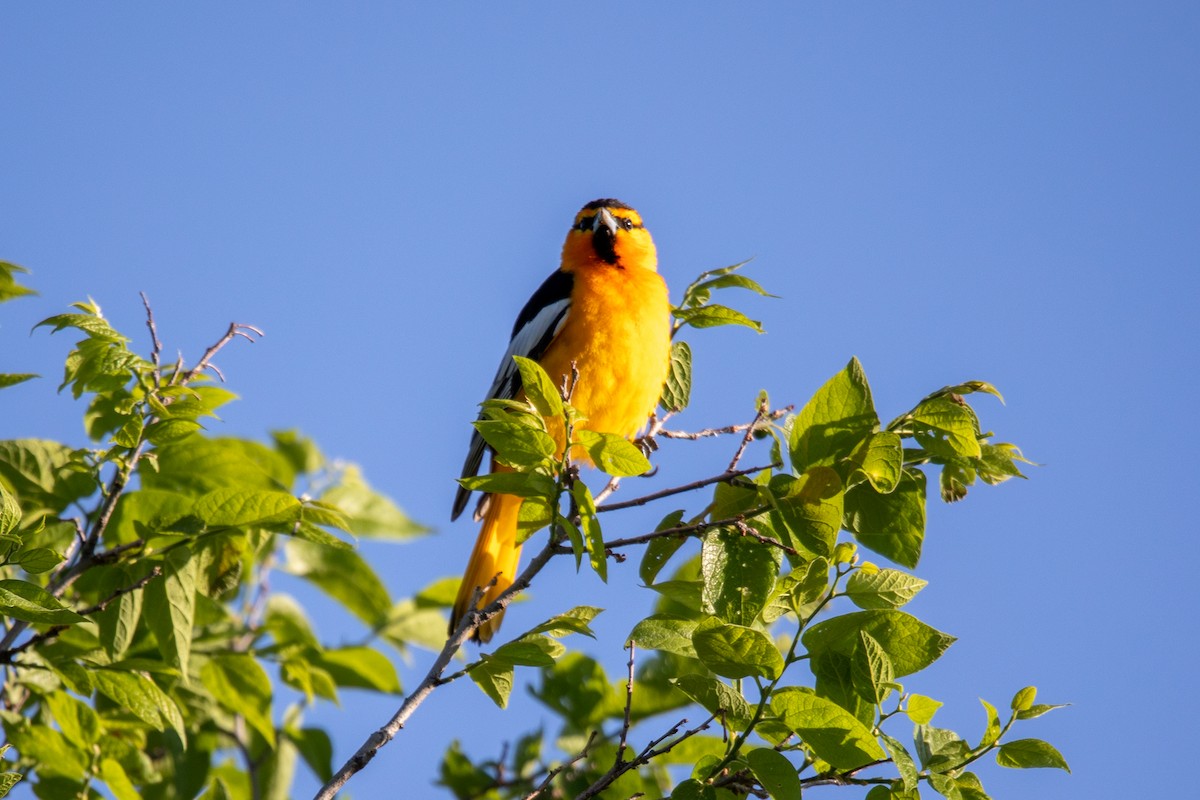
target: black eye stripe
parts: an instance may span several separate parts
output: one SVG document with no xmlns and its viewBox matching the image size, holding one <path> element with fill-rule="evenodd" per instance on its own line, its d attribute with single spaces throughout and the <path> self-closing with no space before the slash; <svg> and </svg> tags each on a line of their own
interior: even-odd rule
<svg viewBox="0 0 1200 800">
<path fill-rule="evenodd" d="M 593 227 L 595 223 L 596 215 L 588 215 L 581 218 L 574 227 L 576 230 L 585 231 L 590 231 Z M 641 223 L 635 223 L 632 219 L 625 217 L 616 217 L 619 228 L 626 230 L 640 229 L 644 227 Z"/>
</svg>

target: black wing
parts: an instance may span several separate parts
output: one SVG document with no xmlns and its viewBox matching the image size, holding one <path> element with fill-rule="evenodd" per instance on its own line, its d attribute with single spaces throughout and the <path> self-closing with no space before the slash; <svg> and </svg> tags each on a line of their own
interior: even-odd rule
<svg viewBox="0 0 1200 800">
<path fill-rule="evenodd" d="M 502 359 L 486 399 L 514 399 L 521 388 L 520 374 L 513 359 L 514 354 L 538 361 L 556 336 L 569 311 L 571 294 L 574 280 L 571 274 L 557 270 L 547 278 L 522 309 L 514 325 L 509 346 Z M 472 436 L 460 477 L 470 477 L 478 474 L 487 445 L 476 430 Z M 459 485 L 454 502 L 451 520 L 457 519 L 467 505 L 471 492 Z"/>
</svg>

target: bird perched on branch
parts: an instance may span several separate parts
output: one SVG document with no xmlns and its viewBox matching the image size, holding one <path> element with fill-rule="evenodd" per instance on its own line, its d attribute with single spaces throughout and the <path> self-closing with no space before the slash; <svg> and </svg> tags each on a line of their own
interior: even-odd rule
<svg viewBox="0 0 1200 800">
<path fill-rule="evenodd" d="M 670 365 L 670 307 L 666 284 L 657 271 L 656 249 L 637 211 L 618 200 L 600 198 L 580 209 L 564 242 L 560 267 L 545 280 L 519 314 L 487 398 L 522 399 L 521 378 L 512 356 L 524 356 L 539 362 L 557 386 L 570 378 L 573 363 L 579 375 L 572 386 L 571 403 L 585 419 L 577 427 L 633 438 L 645 425 L 660 396 Z M 483 497 L 475 516 L 483 522 L 452 611 L 450 630 L 469 612 L 472 598 L 481 593 L 476 608 L 484 608 L 513 583 L 518 562 L 517 526 L 521 497 L 494 493 Z M 474 432 L 463 468 L 462 477 L 475 476 L 480 469 L 486 445 L 478 432 Z M 499 614 L 480 626 L 472 636 L 479 642 L 489 642 L 502 621 Z M 471 491 L 460 486 L 454 502 L 452 519 L 456 519 L 467 505 Z M 586 456 L 571 452 L 573 460 L 586 462 Z M 491 470 L 502 469 L 493 456 Z M 566 443 L 557 441 L 560 456 Z"/>
</svg>

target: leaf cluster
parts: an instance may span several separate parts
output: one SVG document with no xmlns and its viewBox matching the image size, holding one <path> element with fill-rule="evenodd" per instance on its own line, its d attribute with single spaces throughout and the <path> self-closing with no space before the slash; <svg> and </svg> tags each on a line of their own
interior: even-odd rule
<svg viewBox="0 0 1200 800">
<path fill-rule="evenodd" d="M 252 339 L 256 329 L 236 324 L 194 364 L 162 364 L 153 317 L 147 310 L 153 345 L 149 355 L 138 354 L 90 300 L 37 326 L 81 335 L 68 355 L 61 388 L 86 401 L 87 448 L 31 438 L 0 441 L 0 610 L 7 622 L 0 644 L 0 661 L 6 665 L 0 725 L 17 758 L 0 778 L 0 796 L 18 779 L 28 780 L 38 798 L 195 798 L 286 797 L 299 757 L 324 781 L 331 773 L 332 744 L 325 730 L 303 725 L 303 709 L 319 701 L 335 702 L 346 688 L 398 695 L 401 682 L 381 643 L 400 651 L 441 638 L 444 590 L 397 603 L 355 546 L 353 536 L 403 540 L 424 531 L 389 500 L 372 489 L 353 465 L 328 461 L 313 442 L 294 432 L 277 431 L 268 443 L 208 435 L 204 424 L 235 395 L 210 380 L 212 356 L 236 337 Z M 322 641 L 298 601 L 269 589 L 269 575 L 277 569 L 298 575 L 344 606 L 365 631 L 359 644 Z M 1 300 L 28 294 L 11 279 L 20 268 L 0 263 Z M 35 376 L 9 375 L 0 380 L 5 387 Z M 303 698 L 284 707 L 286 695 Z"/>
<path fill-rule="evenodd" d="M 524 381 L 546 396 L 503 408 L 504 431 L 522 442 L 488 439 L 513 472 L 472 480 L 471 487 L 516 493 L 550 510 L 538 514 L 539 525 L 568 540 L 578 563 L 584 551 L 603 577 L 603 562 L 625 547 L 645 544 L 638 575 L 656 598 L 653 611 L 629 632 L 630 673 L 625 680 L 610 678 L 598 660 L 524 633 L 465 669 L 492 700 L 505 706 L 518 665 L 541 670 L 534 696 L 560 720 L 560 731 L 548 742 L 543 730 L 521 737 L 498 758 L 474 761 L 453 743 L 442 765 L 442 782 L 461 798 L 633 796 L 685 798 L 800 797 L 805 788 L 828 784 L 869 786 L 871 799 L 919 797 L 923 789 L 945 797 L 979 800 L 988 796 L 971 765 L 990 753 L 1005 767 L 1067 767 L 1060 753 L 1042 740 L 1007 738 L 1013 725 L 1059 706 L 1034 706 L 1032 686 L 1017 693 L 1006 721 L 986 700 L 983 732 L 972 740 L 931 724 L 940 702 L 906 689 L 904 679 L 933 665 L 956 639 L 903 610 L 927 582 L 913 574 L 925 542 L 927 482 L 936 478 L 946 502 L 961 500 L 976 481 L 995 485 L 1020 474 L 1021 451 L 986 434 L 966 397 L 980 392 L 1000 396 L 987 382 L 951 384 L 931 394 L 884 426 L 862 367 L 853 359 L 796 413 L 779 422 L 762 396 L 733 464 L 753 437 L 767 440 L 775 465 L 748 476 L 718 475 L 702 508 L 668 512 L 653 533 L 629 539 L 607 539 L 600 524 L 604 510 L 555 457 L 554 427 L 541 415 L 559 415 L 570 431 L 573 412 L 543 377 Z M 748 285 L 733 269 L 706 274 L 688 290 L 676 316 L 681 326 L 702 318 L 713 288 Z M 691 352 L 677 350 L 674 368 L 661 405 L 672 412 L 687 404 Z M 693 712 L 699 706 L 709 721 L 686 731 L 682 720 L 657 737 L 648 731 L 661 714 Z M 639 474 L 639 469 L 593 456 L 593 461 L 612 476 Z M 895 566 L 866 561 L 863 551 L 871 551 Z M 560 510 L 564 487 L 574 503 Z"/>
</svg>

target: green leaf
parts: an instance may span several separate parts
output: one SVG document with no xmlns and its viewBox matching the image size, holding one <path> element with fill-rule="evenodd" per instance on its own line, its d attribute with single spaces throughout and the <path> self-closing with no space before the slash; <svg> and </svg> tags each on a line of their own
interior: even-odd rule
<svg viewBox="0 0 1200 800">
<path fill-rule="evenodd" d="M 692 380 L 692 352 L 688 343 L 681 340 L 672 343 L 669 371 L 659 403 L 660 407 L 669 412 L 679 412 L 689 405 Z"/>
<path fill-rule="evenodd" d="M 1055 709 L 1067 707 L 1068 704 L 1036 704 L 1016 712 L 1016 718 L 1022 720 L 1035 718 L 1043 715 Z"/>
<path fill-rule="evenodd" d="M 98 691 L 110 698 L 117 706 L 130 713 L 156 730 L 164 731 L 170 726 L 186 746 L 187 739 L 182 717 L 178 707 L 151 679 L 141 673 L 117 671 L 110 669 L 99 669 L 92 672 L 92 677 Z"/>
<path fill-rule="evenodd" d="M 320 644 L 312 629 L 304 609 L 295 599 L 288 595 L 273 592 L 268 596 L 263 625 L 278 645 L 296 644 L 304 647 L 319 648 Z"/>
<path fill-rule="evenodd" d="M 892 664 L 887 654 L 874 638 L 864 631 L 860 631 L 858 645 L 852 655 L 851 665 L 852 669 L 852 680 L 861 697 L 869 703 L 876 705 L 882 703 L 890 690 L 887 685 L 892 682 L 894 677 Z"/>
<path fill-rule="evenodd" d="M 816 755 L 838 769 L 854 769 L 872 761 L 885 759 L 886 755 L 874 737 L 870 729 L 837 704 L 818 696 L 807 688 L 787 687 L 775 691 L 771 699 L 771 709 L 788 727 L 797 732 Z"/>
<path fill-rule="evenodd" d="M 997 709 L 989 702 L 980 698 L 980 702 L 984 706 L 987 719 L 985 731 L 981 740 L 981 746 L 989 746 L 998 740 L 1001 734 L 1002 729 L 1000 720 Z"/>
<path fill-rule="evenodd" d="M 143 489 L 159 489 L 197 495 L 223 488 L 241 490 L 287 491 L 295 480 L 295 472 L 288 460 L 278 452 L 259 443 L 241 439 L 216 437 L 212 438 L 195 438 L 157 448 L 158 470 L 139 471 Z"/>
<path fill-rule="evenodd" d="M 404 653 L 409 645 L 416 645 L 435 651 L 441 650 L 446 638 L 446 619 L 436 608 L 422 604 L 418 595 L 416 600 L 409 598 L 399 601 L 390 612 L 387 624 L 379 633 L 391 645 Z"/>
<path fill-rule="evenodd" d="M 641 648 L 663 651 L 691 658 L 698 658 L 691 640 L 698 622 L 667 615 L 657 614 L 646 618 L 637 623 L 627 638 L 626 642 L 633 642 Z"/>
<path fill-rule="evenodd" d="M 948 397 L 935 397 L 923 401 L 909 415 L 908 426 L 918 444 L 931 454 L 944 457 L 962 456 L 976 458 L 981 456 L 978 427 L 976 417 L 969 407 Z"/>
<path fill-rule="evenodd" d="M 286 492 L 254 490 L 250 491 L 225 488 L 206 493 L 193 504 L 192 513 L 206 522 L 209 527 L 243 527 L 255 525 L 289 525 L 299 521 L 302 504 L 297 498 Z"/>
<path fill-rule="evenodd" d="M 790 599 L 795 613 L 799 614 L 803 607 L 818 600 L 824 593 L 829 584 L 829 562 L 823 558 L 815 558 L 807 565 L 800 580 L 795 583 L 790 591 Z"/>
<path fill-rule="evenodd" d="M 39 782 L 44 782 L 47 778 L 60 777 L 76 780 L 83 780 L 87 773 L 88 754 L 83 751 L 83 747 L 70 741 L 61 733 L 45 725 L 37 725 L 24 720 L 18 723 L 4 723 L 8 741 L 17 750 L 23 759 L 37 766 Z"/>
<path fill-rule="evenodd" d="M 802 643 L 814 657 L 824 653 L 834 653 L 851 656 L 859 640 L 859 632 L 866 632 L 876 640 L 890 658 L 897 678 L 917 672 L 933 663 L 955 641 L 955 637 L 939 632 L 918 619 L 901 611 L 889 610 L 873 610 L 854 612 L 834 617 L 814 625 L 803 633 Z"/>
<path fill-rule="evenodd" d="M 272 430 L 270 435 L 276 451 L 288 461 L 293 471 L 298 474 L 312 474 L 321 469 L 325 462 L 324 457 L 317 446 L 312 440 L 295 430 Z"/>
<path fill-rule="evenodd" d="M 508 466 L 517 467 L 531 467 L 540 465 L 553 457 L 556 451 L 556 447 L 553 438 L 543 430 L 536 429 L 518 422 L 482 420 L 472 423 L 486 443 L 493 448 L 499 461 Z"/>
<path fill-rule="evenodd" d="M 163 562 L 163 576 L 148 583 L 144 590 L 147 602 L 143 605 L 143 614 L 158 643 L 158 647 L 166 663 L 178 668 L 186 683 L 188 678 L 196 599 L 197 567 L 196 561 L 187 550 L 180 549 L 171 552 Z"/>
<path fill-rule="evenodd" d="M 902 472 L 903 454 L 902 441 L 899 435 L 890 431 L 882 431 L 874 434 L 866 440 L 854 458 L 874 489 L 880 493 L 887 494 L 896 488 L 900 480 Z"/>
<path fill-rule="evenodd" d="M 273 746 L 275 739 L 275 730 L 271 720 L 272 689 L 270 679 L 260 664 L 250 655 L 237 653 L 212 656 L 201 669 L 201 681 L 221 706 L 231 713 L 241 715 L 251 727 Z"/>
<path fill-rule="evenodd" d="M 845 507 L 844 526 L 854 534 L 859 543 L 895 562 L 910 568 L 915 567 L 920 557 L 925 530 L 925 494 L 926 482 L 924 474 L 918 470 L 905 472 L 896 488 L 890 494 L 880 494 L 868 483 L 860 484 L 845 492 Z"/>
<path fill-rule="evenodd" d="M 352 550 L 353 546 L 344 540 L 315 525 L 304 520 L 284 528 L 279 532 L 302 540 L 335 549 Z M 302 514 L 307 514 L 308 506 L 301 509 Z"/>
<path fill-rule="evenodd" d="M 693 674 L 686 674 L 672 680 L 673 684 L 686 695 L 708 711 L 723 719 L 728 726 L 735 730 L 743 730 L 752 720 L 754 712 L 741 693 L 723 682 L 707 675 Z"/>
<path fill-rule="evenodd" d="M 152 445 L 159 446 L 178 443 L 186 439 L 203 428 L 201 424 L 191 419 L 167 418 L 152 423 L 145 428 L 145 437 Z"/>
<path fill-rule="evenodd" d="M 831 466 L 844 458 L 851 456 L 862 441 L 877 429 L 879 422 L 873 403 L 871 392 L 860 363 L 855 357 L 843 370 L 832 377 L 819 389 L 793 420 L 789 440 L 789 448 L 792 465 L 796 472 L 802 473 L 814 466 Z"/>
<path fill-rule="evenodd" d="M 751 319 L 741 312 L 725 306 L 713 304 L 687 309 L 676 308 L 673 315 L 680 323 L 697 328 L 708 328 L 729 325 L 736 325 L 750 328 L 759 333 L 764 333 L 761 322 Z"/>
<path fill-rule="evenodd" d="M 957 784 L 953 778 L 943 774 L 937 773 L 933 773 L 928 776 L 928 781 L 932 788 L 941 795 L 949 800 L 963 800 Z"/>
<path fill-rule="evenodd" d="M 326 671 L 333 679 L 338 686 L 362 688 L 384 693 L 397 694 L 401 693 L 401 684 L 395 668 L 391 661 L 381 652 L 372 648 L 359 646 L 325 650 L 313 656 L 310 662 Z"/>
<path fill-rule="evenodd" d="M 579 512 L 585 548 L 588 553 L 591 566 L 602 581 L 607 581 L 607 556 L 604 544 L 602 531 L 597 517 L 595 504 L 589 488 L 580 480 L 573 484 L 571 491 Z"/>
<path fill-rule="evenodd" d="M 0 374 L 0 389 L 16 385 L 41 376 L 37 374 L 27 373 L 7 373 L 5 374 Z"/>
<path fill-rule="evenodd" d="M 928 582 L 898 570 L 884 568 L 876 571 L 861 569 L 854 572 L 848 580 L 845 593 L 854 604 L 864 609 L 898 608 L 908 603 Z"/>
<path fill-rule="evenodd" d="M 639 566 L 639 577 L 647 587 L 652 584 L 662 568 L 671 557 L 685 542 L 685 537 L 664 536 L 652 540 L 647 546 Z M 655 528 L 655 532 L 679 527 L 682 523 L 684 510 L 675 510 L 666 515 Z"/>
<path fill-rule="evenodd" d="M 1069 766 L 1059 751 L 1047 742 L 1036 739 L 1021 739 L 1004 743 L 999 748 L 996 759 L 999 766 L 1014 768 L 1057 768 L 1070 772 Z"/>
<path fill-rule="evenodd" d="M 140 800 L 141 796 L 118 761 L 111 758 L 104 758 L 100 765 L 100 777 L 106 783 L 116 800 Z"/>
<path fill-rule="evenodd" d="M 651 470 L 651 464 L 641 450 L 624 437 L 610 433 L 601 433 L 585 429 L 577 429 L 574 433 L 575 440 L 583 446 L 594 465 L 607 474 L 617 477 L 628 477 L 641 475 Z"/>
<path fill-rule="evenodd" d="M 675 786 L 670 796 L 670 800 L 717 800 L 717 791 L 714 787 L 702 783 L 692 777 Z"/>
<path fill-rule="evenodd" d="M 557 638 L 572 634 L 581 634 L 595 639 L 595 634 L 588 624 L 604 610 L 591 606 L 576 606 L 543 622 L 526 632 L 523 636 L 545 634 Z"/>
<path fill-rule="evenodd" d="M 826 467 L 815 467 L 799 477 L 787 475 L 775 475 L 770 479 L 769 488 L 772 501 L 787 532 L 789 545 L 812 557 L 831 558 L 844 515 L 844 499 L 840 479 L 835 471 Z"/>
<path fill-rule="evenodd" d="M 450 789 L 457 798 L 467 798 L 484 797 L 486 792 L 493 786 L 494 781 L 493 776 L 481 769 L 476 767 L 462 751 L 458 740 L 453 740 L 441 761 L 439 782 Z"/>
<path fill-rule="evenodd" d="M 66 693 L 59 691 L 45 696 L 44 702 L 63 734 L 73 743 L 82 747 L 89 747 L 99 742 L 100 730 L 100 721 L 95 711 L 89 706 Z"/>
<path fill-rule="evenodd" d="M 550 667 L 566 650 L 565 646 L 552 638 L 542 635 L 526 635 L 504 644 L 491 654 L 490 658 L 515 666 Z"/>
<path fill-rule="evenodd" d="M 9 579 L 0 581 L 0 614 L 32 623 L 58 624 L 69 625 L 87 621 L 87 618 L 72 611 L 52 595 L 39 586 L 22 580 Z"/>
<path fill-rule="evenodd" d="M 9 771 L 0 773 L 0 798 L 6 797 L 11 789 L 25 777 L 20 773 Z"/>
<path fill-rule="evenodd" d="M 768 748 L 754 748 L 745 754 L 746 760 L 758 781 L 774 800 L 801 800 L 801 784 L 795 767 L 786 757 L 776 750 Z"/>
<path fill-rule="evenodd" d="M 915 725 L 927 725 L 933 718 L 937 710 L 943 706 L 942 702 L 920 694 L 909 694 L 904 712 Z"/>
<path fill-rule="evenodd" d="M 703 538 L 702 553 L 702 574 L 704 581 L 703 603 L 705 611 L 733 624 L 746 625 L 753 623 L 771 595 L 782 560 L 782 551 L 731 529 L 723 528 L 708 531 Z"/>
<path fill-rule="evenodd" d="M 500 708 L 506 708 L 512 690 L 514 671 L 513 665 L 501 659 L 492 659 L 488 654 L 484 654 L 480 661 L 468 673 L 474 683 Z"/>
<path fill-rule="evenodd" d="M 701 662 L 718 675 L 730 678 L 743 678 L 757 675 L 771 679 L 778 677 L 783 669 L 783 659 L 773 641 L 763 632 L 746 626 L 723 623 L 719 619 L 710 617 L 699 624 L 693 634 L 693 645 Z"/>
<path fill-rule="evenodd" d="M 968 744 L 953 731 L 934 727 L 929 725 L 916 725 L 914 736 L 917 752 L 923 766 L 933 772 L 949 772 L 961 767 L 964 761 L 970 756 L 971 750 Z"/>
<path fill-rule="evenodd" d="M 543 417 L 550 418 L 562 417 L 563 405 L 559 390 L 544 369 L 534 360 L 520 356 L 514 355 L 513 360 L 516 364 L 520 374 L 523 393 Z"/>
<path fill-rule="evenodd" d="M 41 512 L 57 514 L 74 502 L 96 492 L 96 484 L 80 453 L 60 443 L 36 439 L 0 440 L 0 477 L 20 500 L 25 515 Z"/>
<path fill-rule="evenodd" d="M 304 760 L 319 780 L 327 783 L 332 777 L 333 771 L 331 766 L 333 754 L 332 742 L 327 732 L 318 728 L 305 728 L 299 729 L 289 726 L 284 729 L 285 736 L 294 744 Z"/>
<path fill-rule="evenodd" d="M 986 792 L 980 780 L 974 773 L 969 772 L 965 772 L 955 778 L 956 783 L 962 800 L 992 800 Z"/>
<path fill-rule="evenodd" d="M 918 770 L 912 757 L 902 743 L 887 734 L 880 733 L 880 737 L 889 756 L 895 764 L 905 791 L 912 791 L 917 788 L 918 780 Z"/>
<path fill-rule="evenodd" d="M 704 279 L 708 274 L 716 274 L 717 270 L 711 273 L 707 273 L 688 287 L 685 293 L 683 305 L 687 306 L 700 305 L 707 303 L 713 290 L 735 287 L 748 289 L 762 296 L 774 298 L 778 296 L 768 293 L 758 282 L 742 275 L 725 273 L 716 277 Z M 735 265 L 734 269 L 742 265 Z"/>
<path fill-rule="evenodd" d="M 1036 698 L 1037 690 L 1035 686 L 1027 686 L 1018 691 L 1014 696 L 1010 705 L 1011 709 L 1015 711 L 1023 711 L 1031 708 Z"/>
<path fill-rule="evenodd" d="M 556 488 L 554 480 L 546 475 L 532 472 L 498 471 L 482 475 L 461 478 L 457 481 L 464 487 L 472 491 L 481 491 L 486 493 L 507 494 L 525 498 L 534 497 L 552 497 Z"/>
<path fill-rule="evenodd" d="M 339 550 L 290 538 L 284 545 L 287 571 L 311 582 L 372 628 L 384 623 L 392 607 L 392 602 L 382 581 L 357 552 L 350 550 Z"/>
<path fill-rule="evenodd" d="M 21 519 L 22 513 L 16 498 L 0 483 L 0 536 L 6 535 L 15 530 Z"/>
<path fill-rule="evenodd" d="M 354 465 L 345 465 L 340 472 L 337 483 L 322 494 L 319 500 L 334 506 L 346 516 L 350 524 L 350 531 L 358 536 L 400 539 L 408 538 L 428 532 L 427 528 L 415 522 L 389 498 L 373 490 L 363 477 L 360 470 Z"/>
<path fill-rule="evenodd" d="M 11 262 L 0 261 L 0 302 L 6 302 L 19 297 L 36 294 L 36 292 L 18 283 L 14 277 L 14 273 L 29 274 L 27 269 Z"/>
<path fill-rule="evenodd" d="M 24 571 L 30 574 L 42 574 L 52 569 L 64 560 L 62 554 L 50 548 L 39 547 L 29 549 L 18 554 L 14 563 L 18 563 Z"/>
</svg>

